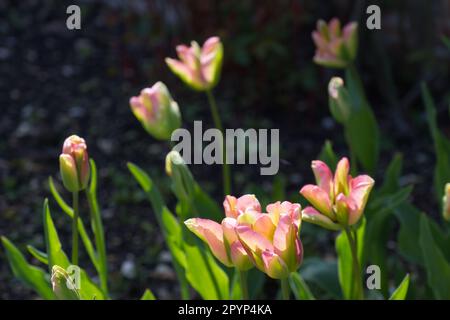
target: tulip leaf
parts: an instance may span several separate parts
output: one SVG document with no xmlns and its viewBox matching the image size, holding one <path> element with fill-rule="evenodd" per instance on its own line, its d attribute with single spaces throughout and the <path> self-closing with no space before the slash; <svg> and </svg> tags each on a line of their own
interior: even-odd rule
<svg viewBox="0 0 450 320">
<path fill-rule="evenodd" d="M 26 259 L 13 243 L 9 241 L 6 237 L 1 237 L 2 243 L 4 248 L 6 252 L 6 256 L 9 262 L 11 268 L 15 277 L 21 281 L 27 286 L 33 289 L 42 298 L 50 300 L 56 298 L 51 288 L 49 280 L 49 275 L 42 269 L 34 266 L 27 263 Z"/>
<path fill-rule="evenodd" d="M 341 288 L 344 299 L 356 299 L 355 294 L 353 291 L 353 285 L 354 281 L 353 272 L 353 260 L 351 251 L 351 247 L 345 231 L 342 231 L 338 236 L 335 243 L 336 247 L 336 251 L 338 256 L 338 269 L 339 281 Z M 362 268 L 363 262 L 362 260 L 363 256 L 364 238 L 366 222 L 364 216 L 356 230 L 357 246 L 357 253 L 360 270 Z M 362 277 L 362 273 L 360 276 Z"/>
<path fill-rule="evenodd" d="M 105 294 L 108 294 L 108 278 L 107 261 L 105 241 L 104 234 L 104 230 L 100 211 L 97 199 L 97 171 L 95 161 L 92 159 L 90 159 L 91 176 L 90 180 L 90 184 L 86 192 L 87 197 L 91 216 L 91 228 L 94 234 L 96 247 L 96 252 L 98 253 L 95 265 L 100 278 L 101 287 Z"/>
<path fill-rule="evenodd" d="M 297 300 L 315 300 L 315 299 L 311 291 L 308 286 L 299 273 L 292 273 L 289 280 L 291 288 Z"/>
<path fill-rule="evenodd" d="M 186 255 L 186 277 L 193 288 L 201 295 L 203 299 L 210 300 L 225 299 L 229 299 L 229 280 L 227 275 L 215 260 L 210 251 L 206 248 L 204 244 L 186 229 L 184 233 L 184 251 Z"/>
<path fill-rule="evenodd" d="M 426 84 L 422 82 L 422 95 L 426 110 L 428 123 L 434 143 L 436 158 L 436 163 L 434 171 L 434 182 L 435 192 L 440 205 L 444 191 L 444 187 L 446 183 L 450 181 L 450 142 L 442 133 L 439 129 L 437 123 L 437 117 L 435 104 Z"/>
<path fill-rule="evenodd" d="M 140 168 L 132 163 L 128 163 L 127 166 L 131 173 L 147 195 L 153 209 L 157 222 L 161 229 L 167 245 L 173 258 L 173 263 L 180 285 L 181 293 L 183 299 L 189 299 L 189 289 L 184 269 L 186 266 L 185 260 L 186 260 L 183 250 L 182 230 L 180 224 L 176 218 L 165 205 L 158 188 L 154 185 L 152 180 L 148 174 Z"/>
<path fill-rule="evenodd" d="M 402 170 L 403 164 L 403 157 L 401 153 L 396 153 L 390 163 L 385 173 L 383 183 L 378 192 L 381 195 L 383 195 L 396 192 L 400 186 L 399 181 Z"/>
<path fill-rule="evenodd" d="M 395 290 L 392 294 L 389 300 L 405 300 L 408 292 L 409 282 L 410 284 L 410 277 L 408 273 L 404 278 L 400 284 Z"/>
<path fill-rule="evenodd" d="M 146 289 L 140 300 L 156 300 L 155 296 L 154 295 L 150 289 Z"/>
<path fill-rule="evenodd" d="M 100 272 L 100 268 L 99 263 L 96 252 L 90 239 L 86 231 L 85 227 L 81 218 L 78 218 L 78 228 L 79 234 L 88 255 L 97 271 Z M 57 190 L 54 184 L 52 177 L 49 177 L 49 184 L 50 190 L 54 198 L 60 207 L 63 211 L 65 213 L 73 220 L 73 211 L 71 207 L 66 203 Z"/>
<path fill-rule="evenodd" d="M 58 265 L 66 270 L 71 264 L 64 251 L 63 251 L 61 243 L 52 219 L 48 205 L 48 200 L 45 198 L 43 210 L 44 230 L 48 259 L 48 266 L 50 274 L 54 265 Z M 80 295 L 83 300 L 101 300 L 105 299 L 103 292 L 92 281 L 88 276 L 85 271 L 80 268 Z"/>
<path fill-rule="evenodd" d="M 419 241 L 423 256 L 427 275 L 428 283 L 431 288 L 436 299 L 450 299 L 450 287 L 448 281 L 450 278 L 450 264 L 436 243 L 428 219 L 425 214 L 422 214 L 420 220 L 420 232 Z"/>
<path fill-rule="evenodd" d="M 33 257 L 34 257 L 39 261 L 46 265 L 48 265 L 48 257 L 46 253 L 41 251 L 30 245 L 27 245 L 27 249 Z"/>
</svg>

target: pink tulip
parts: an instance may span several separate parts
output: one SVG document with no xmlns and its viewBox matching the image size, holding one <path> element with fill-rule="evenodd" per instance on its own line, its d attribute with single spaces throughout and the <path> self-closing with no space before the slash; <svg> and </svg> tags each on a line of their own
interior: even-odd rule
<svg viewBox="0 0 450 320">
<path fill-rule="evenodd" d="M 85 189 L 87 186 L 89 181 L 90 173 L 89 157 L 87 151 L 87 147 L 85 140 L 75 135 L 72 135 L 66 139 L 63 145 L 62 153 L 59 158 L 60 166 L 60 171 L 64 186 L 68 191 L 73 192 L 79 191 Z"/>
<path fill-rule="evenodd" d="M 146 88 L 141 91 L 139 96 L 135 96 L 130 99 L 130 106 L 134 115 L 140 122 L 147 132 L 159 140 L 166 140 L 170 139 L 172 132 L 181 126 L 181 117 L 178 105 L 172 98 L 166 86 L 162 82 L 158 82 L 150 88 Z"/>
<path fill-rule="evenodd" d="M 176 49 L 179 59 L 166 58 L 166 62 L 170 69 L 184 82 L 193 89 L 200 91 L 210 90 L 217 84 L 219 80 L 223 56 L 223 47 L 219 37 L 211 37 L 204 42 L 202 49 L 195 40 L 191 42 L 191 46 L 181 45 L 177 46 Z"/>
<path fill-rule="evenodd" d="M 233 196 L 227 195 L 223 203 L 224 210 L 227 217 L 237 218 L 240 215 L 248 211 L 261 212 L 261 207 L 259 202 L 255 195 L 251 194 L 247 194 L 237 198 Z"/>
<path fill-rule="evenodd" d="M 316 52 L 314 58 L 314 62 L 327 67 L 344 68 L 355 59 L 357 48 L 357 23 L 353 22 L 346 25 L 342 31 L 339 19 L 333 18 L 328 24 L 322 20 L 317 21 L 317 30 L 313 31 L 312 36 L 314 42 L 316 46 Z"/>
<path fill-rule="evenodd" d="M 315 177 L 317 185 L 306 185 L 299 191 L 310 203 L 313 207 L 306 207 L 302 212 L 302 219 L 332 230 L 338 230 L 344 227 L 357 223 L 362 215 L 368 199 L 371 190 L 374 184 L 374 180 L 369 175 L 360 175 L 354 178 L 349 173 L 350 167 L 348 159 L 343 157 L 338 164 L 333 178 L 330 168 L 323 162 L 319 160 L 312 161 L 312 167 Z"/>
<path fill-rule="evenodd" d="M 301 217 L 300 212 L 301 208 L 299 204 L 293 204 L 286 201 L 282 203 L 278 202 L 267 206 L 268 213 L 251 213 L 252 220 L 245 221 L 253 223 L 239 223 L 235 230 L 242 245 L 256 267 L 274 279 L 282 279 L 288 277 L 289 274 L 297 270 L 301 263 L 303 255 L 303 248 L 298 234 L 301 221 Z"/>
</svg>

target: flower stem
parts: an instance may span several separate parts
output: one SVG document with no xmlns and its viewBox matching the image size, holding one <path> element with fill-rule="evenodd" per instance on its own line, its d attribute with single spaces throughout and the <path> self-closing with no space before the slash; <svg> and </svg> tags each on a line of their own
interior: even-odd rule
<svg viewBox="0 0 450 320">
<path fill-rule="evenodd" d="M 352 267 L 353 273 L 353 277 L 352 288 L 353 298 L 357 300 L 363 300 L 364 298 L 362 281 L 361 274 L 360 266 L 357 251 L 358 253 L 357 244 L 357 235 L 355 231 L 354 236 L 355 238 L 352 237 L 352 231 L 349 226 L 345 230 L 351 249 L 353 266 Z"/>
<path fill-rule="evenodd" d="M 78 191 L 76 191 L 72 193 L 72 203 L 74 215 L 72 221 L 72 264 L 77 266 L 78 264 L 78 230 L 77 225 L 78 227 L 79 207 L 79 195 Z"/>
<path fill-rule="evenodd" d="M 290 290 L 289 285 L 288 278 L 283 278 L 285 279 L 280 279 L 281 284 L 282 298 L 284 300 L 289 300 L 290 298 Z"/>
<path fill-rule="evenodd" d="M 223 182 L 223 186 L 224 194 L 227 195 L 231 194 L 231 177 L 229 167 L 227 161 L 226 149 L 224 141 L 222 139 L 222 158 L 223 162 L 222 167 Z M 206 93 L 210 107 L 215 127 L 220 130 L 224 137 L 224 131 L 221 119 L 218 110 L 216 102 L 211 90 L 207 90 Z"/>
<path fill-rule="evenodd" d="M 247 281 L 247 272 L 245 271 L 237 270 L 237 271 L 239 275 L 241 291 L 241 294 L 242 300 L 248 300 L 249 298 L 248 288 Z"/>
</svg>

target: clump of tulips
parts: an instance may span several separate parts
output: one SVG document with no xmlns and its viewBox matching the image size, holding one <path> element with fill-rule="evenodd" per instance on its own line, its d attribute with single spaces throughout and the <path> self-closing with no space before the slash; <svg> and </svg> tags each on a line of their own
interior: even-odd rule
<svg viewBox="0 0 450 320">
<path fill-rule="evenodd" d="M 316 183 L 299 187 L 302 198 L 272 202 L 263 207 L 255 195 L 231 196 L 232 175 L 226 161 L 222 166 L 223 193 L 225 197 L 221 208 L 198 184 L 180 154 L 174 150 L 168 150 L 165 167 L 177 203 L 173 210 L 167 205 L 155 181 L 143 170 L 131 162 L 128 169 L 147 197 L 171 256 L 183 299 L 191 299 L 194 294 L 206 299 L 257 299 L 267 278 L 280 280 L 281 298 L 316 299 L 308 285 L 315 279 L 302 277 L 303 270 L 313 262 L 309 258 L 315 254 L 302 246 L 302 222 L 310 223 L 311 230 L 317 226 L 339 233 L 335 239 L 338 280 L 342 291 L 337 294 L 331 289 L 323 287 L 333 298 L 364 299 L 369 295 L 363 283 L 363 267 L 370 262 L 381 266 L 383 274 L 376 298 L 406 299 L 410 279 L 408 274 L 395 290 L 387 283 L 386 239 L 380 237 L 390 219 L 399 219 L 402 236 L 398 241 L 405 258 L 412 256 L 425 267 L 434 296 L 448 299 L 448 287 L 433 280 L 433 274 L 450 270 L 448 259 L 440 245 L 446 239 L 442 230 L 407 201 L 412 188 L 400 186 L 401 156 L 395 156 L 381 182 L 373 192 L 375 180 L 367 174 L 358 175 L 358 170 L 374 174 L 378 164 L 379 129 L 356 68 L 358 30 L 356 22 L 342 27 L 339 20 L 319 21 L 312 37 L 317 49 L 313 60 L 319 65 L 344 70 L 345 80 L 337 76 L 331 79 L 328 88 L 330 113 L 343 127 L 352 165 L 346 156 L 339 160 L 329 141 L 325 145 L 319 159 L 311 164 Z M 28 246 L 29 253 L 46 266 L 47 270 L 31 265 L 13 243 L 3 236 L 2 242 L 14 275 L 45 299 L 110 299 L 106 249 L 101 213 L 96 194 L 97 178 L 95 162 L 88 157 L 86 141 L 73 134 L 65 140 L 59 160 L 60 174 L 63 186 L 72 196 L 71 204 L 66 202 L 50 177 L 49 184 L 53 199 L 72 222 L 71 260 L 65 253 L 52 219 L 49 200 L 43 201 L 44 251 Z M 179 60 L 167 58 L 166 62 L 171 71 L 193 90 L 206 93 L 215 125 L 220 131 L 224 129 L 212 90 L 219 83 L 223 57 L 223 46 L 219 37 L 211 37 L 201 46 L 193 40 L 191 46 L 181 45 L 176 48 Z M 182 125 L 179 107 L 163 83 L 158 82 L 151 87 L 142 89 L 139 95 L 130 99 L 130 109 L 146 131 L 156 139 L 168 141 L 173 131 Z M 432 99 L 424 86 L 424 97 L 435 142 L 439 146 L 438 157 L 441 161 L 436 174 L 436 184 L 444 219 L 450 221 L 450 185 L 445 174 L 445 141 L 437 127 Z M 98 283 L 88 276 L 83 267 L 88 261 L 79 261 L 79 238 L 98 276 Z M 80 195 L 88 202 L 89 213 L 80 212 Z M 88 216 L 94 238 L 93 243 L 83 224 Z M 148 289 L 141 299 L 155 299 L 153 293 Z M 304 201 L 310 204 L 303 207 L 297 202 Z M 313 264 L 316 273 L 323 269 Z M 409 248 L 420 250 L 418 255 Z"/>
</svg>

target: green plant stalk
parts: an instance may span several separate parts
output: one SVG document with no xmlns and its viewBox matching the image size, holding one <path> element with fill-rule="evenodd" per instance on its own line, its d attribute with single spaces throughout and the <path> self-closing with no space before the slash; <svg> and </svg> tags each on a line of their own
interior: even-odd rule
<svg viewBox="0 0 450 320">
<path fill-rule="evenodd" d="M 290 298 L 290 289 L 289 282 L 288 278 L 283 278 L 285 279 L 280 279 L 281 287 L 282 296 L 282 300 L 289 300 Z"/>
<path fill-rule="evenodd" d="M 223 186 L 223 190 L 225 195 L 231 194 L 231 179 L 230 170 L 227 161 L 226 147 L 224 142 L 222 140 L 222 156 L 223 162 L 222 166 Z M 207 90 L 206 93 L 210 107 L 215 127 L 221 131 L 222 135 L 224 135 L 224 131 L 221 119 L 218 110 L 216 102 L 211 90 Z"/>
<path fill-rule="evenodd" d="M 358 253 L 357 247 L 356 232 L 355 235 L 355 240 L 352 236 L 352 231 L 349 226 L 345 230 L 350 246 L 352 257 L 353 266 L 352 267 L 353 273 L 353 277 L 352 288 L 353 298 L 357 300 L 364 300 L 363 291 L 363 286 L 362 282 L 360 266 L 357 251 Z"/>
<path fill-rule="evenodd" d="M 79 195 L 78 191 L 76 191 L 72 193 L 72 203 L 74 215 L 72 221 L 72 258 L 71 262 L 72 264 L 77 266 L 78 264 L 78 230 L 77 225 L 78 227 L 79 209 Z"/>
<path fill-rule="evenodd" d="M 240 281 L 241 293 L 242 300 L 248 300 L 249 298 L 248 286 L 247 279 L 247 272 L 236 269 L 237 273 L 238 271 Z"/>
<path fill-rule="evenodd" d="M 99 268 L 99 273 L 101 288 L 106 295 L 108 295 L 107 264 L 106 251 L 103 226 L 97 200 L 96 197 L 95 190 L 91 190 L 87 189 L 86 192 L 87 197 L 90 210 L 91 218 L 91 222 L 93 229 L 95 238 L 96 248 L 98 256 Z"/>
</svg>

